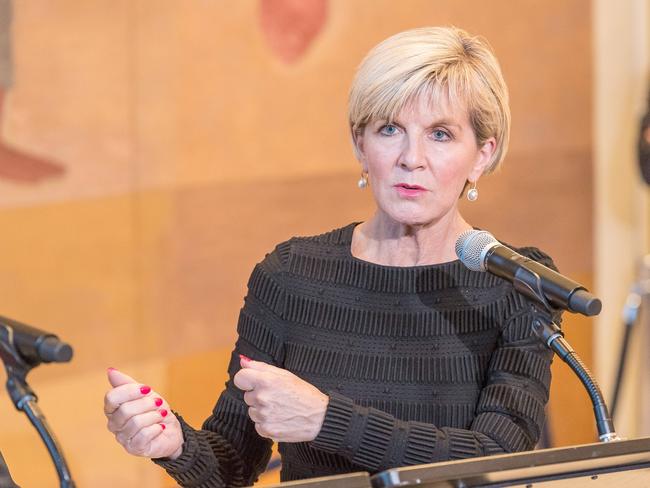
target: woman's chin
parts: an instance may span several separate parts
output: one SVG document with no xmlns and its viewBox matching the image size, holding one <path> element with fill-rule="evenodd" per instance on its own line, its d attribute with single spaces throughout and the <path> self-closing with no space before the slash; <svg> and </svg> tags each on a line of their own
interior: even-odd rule
<svg viewBox="0 0 650 488">
<path fill-rule="evenodd" d="M 398 214 L 389 215 L 389 217 L 394 223 L 406 226 L 413 227 L 421 227 L 430 225 L 435 222 L 436 219 L 432 216 L 428 215 L 422 215 L 411 213 L 396 213 Z"/>
</svg>

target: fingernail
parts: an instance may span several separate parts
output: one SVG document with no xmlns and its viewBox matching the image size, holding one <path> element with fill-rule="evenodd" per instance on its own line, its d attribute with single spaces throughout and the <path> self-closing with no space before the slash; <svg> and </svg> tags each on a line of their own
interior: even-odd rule
<svg viewBox="0 0 650 488">
<path fill-rule="evenodd" d="M 145 395 L 149 393 L 150 393 L 151 389 L 149 386 L 142 386 L 140 389 L 141 394 Z"/>
<path fill-rule="evenodd" d="M 245 361 L 246 362 L 253 361 L 250 358 L 242 354 L 239 355 L 239 356 L 241 360 Z"/>
<path fill-rule="evenodd" d="M 116 371 L 116 368 L 112 367 L 108 367 L 107 370 L 108 371 Z"/>
<path fill-rule="evenodd" d="M 162 430 L 165 430 L 166 429 L 166 425 L 164 424 L 158 424 L 161 426 Z"/>
<path fill-rule="evenodd" d="M 161 409 L 163 410 L 160 410 L 160 413 L 162 417 L 166 417 L 168 413 L 169 412 L 165 409 Z"/>
<path fill-rule="evenodd" d="M 163 401 L 161 398 L 156 398 L 155 400 L 155 404 L 158 408 L 159 407 L 162 405 Z"/>
</svg>

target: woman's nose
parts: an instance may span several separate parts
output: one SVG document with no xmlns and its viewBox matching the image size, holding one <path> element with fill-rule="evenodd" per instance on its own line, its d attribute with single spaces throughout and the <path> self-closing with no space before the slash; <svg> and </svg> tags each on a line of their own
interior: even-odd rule
<svg viewBox="0 0 650 488">
<path fill-rule="evenodd" d="M 398 162 L 399 166 L 408 170 L 412 170 L 425 166 L 425 158 L 423 144 L 419 138 L 410 137 L 406 141 L 404 149 Z"/>
</svg>

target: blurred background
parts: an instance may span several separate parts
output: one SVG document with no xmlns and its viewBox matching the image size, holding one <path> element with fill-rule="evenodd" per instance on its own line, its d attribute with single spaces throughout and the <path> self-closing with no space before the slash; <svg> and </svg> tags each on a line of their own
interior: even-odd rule
<svg viewBox="0 0 650 488">
<path fill-rule="evenodd" d="M 595 320 L 565 315 L 565 334 L 597 376 L 607 397 L 611 396 L 622 326 L 621 311 L 631 285 L 639 278 L 639 261 L 650 249 L 650 196 L 640 175 L 637 148 L 640 121 L 647 108 L 650 41 L 650 0 L 561 0 L 186 0 L 0 0 L 0 314 L 55 332 L 76 349 L 70 364 L 41 366 L 28 377 L 59 440 L 78 486 L 175 486 L 159 467 L 125 454 L 106 429 L 102 408 L 107 366 L 117 367 L 158 390 L 197 428 L 207 415 L 222 388 L 249 271 L 276 243 L 295 235 L 320 233 L 370 216 L 371 196 L 355 188 L 360 170 L 351 150 L 346 119 L 347 93 L 355 68 L 372 45 L 399 31 L 426 25 L 455 25 L 485 37 L 495 50 L 510 89 L 513 124 L 510 150 L 501 172 L 480 180 L 480 201 L 462 206 L 469 221 L 514 245 L 536 245 L 550 254 L 562 272 L 587 285 L 604 300 L 603 313 Z M 57 486 L 56 474 L 39 436 L 2 390 L 0 394 L 0 448 L 17 483 L 25 487 Z M 580 384 L 557 359 L 549 411 L 552 442 L 556 447 L 595 440 L 591 404 Z M 650 331 L 636 327 L 616 423 L 618 432 L 629 438 L 650 433 L 650 360 L 646 356 Z M 260 484 L 277 481 L 277 472 L 262 477 Z"/>
</svg>

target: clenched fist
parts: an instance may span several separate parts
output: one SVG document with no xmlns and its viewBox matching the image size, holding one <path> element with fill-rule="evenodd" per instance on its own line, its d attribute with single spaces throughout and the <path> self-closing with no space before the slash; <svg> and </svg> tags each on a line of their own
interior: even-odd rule
<svg viewBox="0 0 650 488">
<path fill-rule="evenodd" d="M 317 388 L 288 371 L 265 363 L 251 360 L 244 356 L 240 356 L 242 369 L 234 376 L 234 384 L 244 392 L 244 401 L 249 406 L 248 413 L 259 435 L 280 442 L 306 442 L 315 439 L 321 429 L 329 400 L 328 396 L 321 392 Z"/>
</svg>

